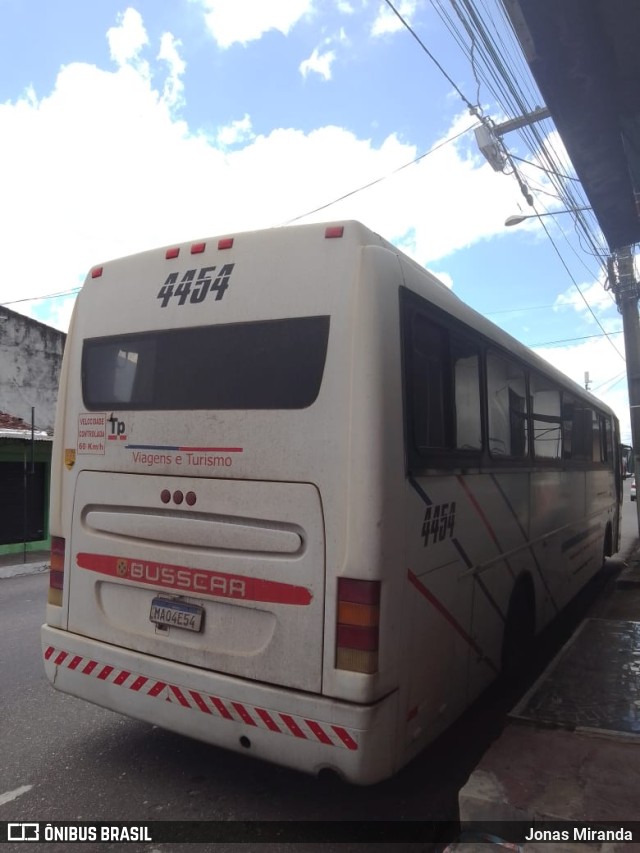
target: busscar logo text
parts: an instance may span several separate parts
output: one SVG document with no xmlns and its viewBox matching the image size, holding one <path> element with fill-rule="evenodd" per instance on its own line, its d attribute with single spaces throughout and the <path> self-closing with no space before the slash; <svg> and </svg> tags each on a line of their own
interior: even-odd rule
<svg viewBox="0 0 640 853">
<path fill-rule="evenodd" d="M 161 300 L 161 307 L 167 307 L 171 299 L 177 299 L 179 307 L 185 305 L 188 298 L 189 304 L 198 304 L 203 302 L 208 294 L 212 294 L 217 302 L 222 299 L 229 283 L 235 264 L 224 264 L 213 278 L 218 267 L 212 266 L 187 270 L 180 279 L 180 273 L 174 272 L 169 275 L 157 294 L 157 298 Z"/>
</svg>

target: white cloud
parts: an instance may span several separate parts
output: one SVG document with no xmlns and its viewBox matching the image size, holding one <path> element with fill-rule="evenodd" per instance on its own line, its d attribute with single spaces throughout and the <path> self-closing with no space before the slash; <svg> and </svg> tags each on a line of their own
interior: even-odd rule
<svg viewBox="0 0 640 853">
<path fill-rule="evenodd" d="M 164 33 L 161 39 L 161 43 L 157 58 L 166 62 L 169 68 L 169 72 L 164 86 L 163 97 L 164 102 L 171 107 L 175 107 L 182 103 L 183 97 L 183 84 L 180 78 L 186 69 L 186 65 L 180 56 L 178 51 L 179 41 L 175 39 L 171 33 Z"/>
<path fill-rule="evenodd" d="M 586 320 L 596 325 L 592 312 L 599 316 L 601 312 L 609 310 L 615 311 L 615 303 L 610 292 L 606 290 L 602 280 L 590 283 L 582 283 L 575 287 L 571 287 L 557 297 L 554 304 L 554 311 L 566 306 L 570 306 Z M 613 322 L 619 328 L 620 320 L 619 315 L 616 314 L 606 322 Z"/>
<path fill-rule="evenodd" d="M 315 73 L 327 80 L 331 79 L 331 66 L 335 60 L 336 56 L 335 51 L 331 50 L 321 54 L 319 48 L 315 48 L 310 57 L 302 62 L 299 67 L 300 71 L 305 78 L 311 73 Z"/>
<path fill-rule="evenodd" d="M 371 35 L 375 37 L 396 32 L 403 29 L 404 25 L 398 16 L 384 3 L 380 3 L 380 9 L 378 14 L 371 27 Z M 411 19 L 417 7 L 417 0 L 404 0 L 396 5 L 397 11 L 407 23 L 411 23 Z"/>
<path fill-rule="evenodd" d="M 220 48 L 227 48 L 236 43 L 245 44 L 259 39 L 267 32 L 275 30 L 285 35 L 306 15 L 313 11 L 313 0 L 277 0 L 277 2 L 266 2 L 266 0 L 192 0 L 203 7 L 206 25 Z"/>
<path fill-rule="evenodd" d="M 299 70 L 305 79 L 310 73 L 316 73 L 325 80 L 331 79 L 332 75 L 332 67 L 337 55 L 335 49 L 328 49 L 335 45 L 341 47 L 349 44 L 349 40 L 344 29 L 342 27 L 337 34 L 328 37 L 324 39 L 321 46 L 315 48 L 309 58 L 300 63 Z"/>
<path fill-rule="evenodd" d="M 121 66 L 127 63 L 137 64 L 141 50 L 148 44 L 148 38 L 140 12 L 130 7 L 118 16 L 119 25 L 111 28 L 106 32 L 112 59 Z"/>
<path fill-rule="evenodd" d="M 216 136 L 216 140 L 218 145 L 223 148 L 227 148 L 247 142 L 250 139 L 255 138 L 255 134 L 253 133 L 251 120 L 249 115 L 245 114 L 243 119 L 234 121 L 228 125 L 219 129 Z"/>
</svg>

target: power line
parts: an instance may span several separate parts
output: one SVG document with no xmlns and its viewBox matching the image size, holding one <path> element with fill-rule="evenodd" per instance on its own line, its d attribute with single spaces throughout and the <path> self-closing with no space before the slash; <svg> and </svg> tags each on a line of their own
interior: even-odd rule
<svg viewBox="0 0 640 853">
<path fill-rule="evenodd" d="M 0 303 L 4 306 L 27 302 L 37 301 L 41 301 L 78 294 L 82 288 L 75 288 L 75 289 L 67 291 L 39 296 L 29 297 Z"/>
<path fill-rule="evenodd" d="M 543 171 L 547 174 L 553 174 L 565 180 L 573 181 L 577 183 L 581 183 L 579 178 L 563 174 L 544 167 L 530 160 L 525 159 L 512 154 L 513 159 Z"/>
<path fill-rule="evenodd" d="M 574 286 L 580 295 L 587 308 L 601 330 L 611 345 L 614 350 L 623 361 L 626 362 L 625 357 L 620 353 L 597 317 L 572 274 L 550 233 L 544 222 L 540 220 L 545 232 L 561 262 L 572 281 Z"/>
<path fill-rule="evenodd" d="M 575 337 L 571 338 L 526 345 L 530 348 L 558 345 L 578 341 L 588 340 L 590 339 L 606 337 L 617 334 L 623 334 L 623 330 L 619 330 L 613 332 Z"/>
<path fill-rule="evenodd" d="M 441 64 L 435 57 L 422 41 L 410 25 L 394 6 L 391 0 L 385 0 L 387 5 L 413 37 L 423 50 L 454 89 L 462 100 L 466 105 L 472 115 L 480 116 L 481 112 L 478 104 L 474 105 L 470 102 Z"/>
<path fill-rule="evenodd" d="M 392 177 L 408 167 L 414 165 L 435 152 L 444 146 L 454 141 L 476 127 L 477 127 L 477 122 L 452 136 L 447 138 L 411 161 L 402 165 L 386 175 L 379 177 L 368 183 L 350 191 L 333 200 L 322 205 L 312 210 L 285 221 L 283 224 L 290 224 L 327 208 L 360 192 L 376 185 Z"/>
</svg>

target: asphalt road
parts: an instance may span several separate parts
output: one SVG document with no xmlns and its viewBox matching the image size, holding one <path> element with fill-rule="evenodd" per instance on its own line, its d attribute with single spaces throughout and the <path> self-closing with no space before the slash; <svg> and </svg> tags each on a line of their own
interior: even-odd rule
<svg viewBox="0 0 640 853">
<path fill-rule="evenodd" d="M 317 779 L 211 747 L 91 705 L 53 690 L 46 680 L 41 661 L 39 627 L 43 620 L 47 578 L 41 574 L 0 580 L 0 622 L 3 640 L 0 666 L 0 821 L 123 820 L 323 821 L 332 820 L 457 820 L 457 793 L 493 739 L 500 733 L 505 717 L 526 685 L 492 687 L 455 726 L 393 779 L 367 789 Z M 618 556 L 543 639 L 537 661 L 526 679 L 529 683 L 576 627 L 595 600 L 606 593 L 621 562 Z M 263 851 L 360 850 L 427 850 L 425 844 L 325 845 L 260 844 Z M 178 851 L 183 845 L 147 844 L 136 845 L 74 844 L 73 853 L 94 850 Z M 626 499 L 622 554 L 626 554 L 638 537 L 634 506 Z M 68 850 L 66 844 L 7 844 L 4 850 Z M 215 851 L 243 849 L 234 844 L 215 844 Z M 191 853 L 212 847 L 186 844 L 183 848 Z"/>
</svg>

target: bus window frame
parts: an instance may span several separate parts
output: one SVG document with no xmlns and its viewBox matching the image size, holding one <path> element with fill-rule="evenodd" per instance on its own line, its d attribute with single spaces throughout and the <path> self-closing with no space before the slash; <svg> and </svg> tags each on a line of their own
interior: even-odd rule
<svg viewBox="0 0 640 853">
<path fill-rule="evenodd" d="M 564 458 L 565 425 L 564 420 L 564 401 L 566 395 L 588 407 L 595 415 L 599 424 L 606 423 L 613 437 L 615 430 L 614 416 L 602 410 L 589 395 L 582 395 L 544 371 L 543 367 L 527 362 L 471 326 L 448 313 L 405 286 L 399 286 L 400 314 L 401 381 L 403 406 L 402 410 L 406 473 L 410 476 L 417 476 L 438 470 L 532 470 L 603 470 L 615 467 L 615 447 L 611 459 Z M 412 366 L 411 355 L 413 316 L 418 311 L 427 321 L 441 327 L 449 336 L 469 342 L 477 349 L 479 357 L 480 419 L 482 434 L 482 449 L 416 447 L 413 438 Z M 523 456 L 493 455 L 489 449 L 488 357 L 490 353 L 517 366 L 523 372 L 526 392 L 526 440 L 527 454 Z M 536 456 L 534 441 L 534 414 L 531 396 L 532 381 L 537 376 L 560 393 L 560 420 L 562 451 L 558 459 Z M 608 441 L 601 428 L 600 447 Z M 451 425 L 454 417 L 450 414 L 448 418 Z"/>
</svg>

